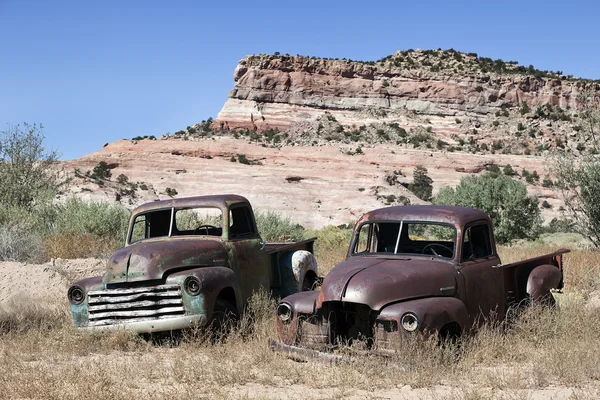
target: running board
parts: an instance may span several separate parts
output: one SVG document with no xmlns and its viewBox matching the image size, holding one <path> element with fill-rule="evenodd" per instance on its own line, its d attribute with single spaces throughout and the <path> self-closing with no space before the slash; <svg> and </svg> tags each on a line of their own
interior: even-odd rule
<svg viewBox="0 0 600 400">
<path fill-rule="evenodd" d="M 280 352 L 289 355 L 296 355 L 303 356 L 308 358 L 325 360 L 333 364 L 337 364 L 344 361 L 349 361 L 347 358 L 340 355 L 336 355 L 322 352 L 316 350 L 308 349 L 296 346 L 288 345 L 269 339 L 269 346 L 272 350 L 276 352 Z"/>
</svg>

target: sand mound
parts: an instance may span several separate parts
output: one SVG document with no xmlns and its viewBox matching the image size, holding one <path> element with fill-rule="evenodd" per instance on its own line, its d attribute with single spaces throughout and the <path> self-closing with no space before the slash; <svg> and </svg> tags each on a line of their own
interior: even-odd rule
<svg viewBox="0 0 600 400">
<path fill-rule="evenodd" d="M 57 259 L 43 264 L 31 264 L 16 262 L 0 262 L 0 298 L 0 307 L 6 306 L 12 302 L 21 299 L 41 299 L 54 302 L 61 301 L 66 302 L 66 293 L 69 286 L 75 281 L 85 277 L 102 275 L 106 261 L 97 259 L 79 259 L 71 260 Z"/>
</svg>

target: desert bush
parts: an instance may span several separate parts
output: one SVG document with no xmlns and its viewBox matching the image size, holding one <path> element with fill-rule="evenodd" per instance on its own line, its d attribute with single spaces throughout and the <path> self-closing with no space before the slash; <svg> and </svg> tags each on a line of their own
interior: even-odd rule
<svg viewBox="0 0 600 400">
<path fill-rule="evenodd" d="M 493 176 L 487 173 L 480 176 L 473 176 L 462 178 L 456 188 L 446 187 L 442 189 L 434 199 L 434 204 L 442 204 L 476 208 L 485 211 L 490 217 L 494 226 L 496 241 L 500 243 L 506 243 L 517 239 L 532 238 L 538 237 L 541 222 L 538 198 L 527 196 L 526 186 L 522 183 L 503 175 Z"/>
<path fill-rule="evenodd" d="M 298 241 L 304 239 L 304 228 L 300 225 L 295 223 L 288 217 L 273 211 L 268 211 L 264 212 L 260 211 L 255 211 L 255 217 L 258 230 L 263 240 L 275 242 L 292 241 Z"/>
<path fill-rule="evenodd" d="M 88 203 L 76 198 L 70 198 L 62 205 L 56 205 L 57 214 L 44 238 L 44 249 L 47 258 L 75 258 L 97 256 L 106 256 L 123 245 L 130 213 L 124 206 L 112 205 L 105 203 Z"/>
<path fill-rule="evenodd" d="M 100 161 L 93 169 L 92 176 L 93 178 L 101 180 L 108 180 L 111 176 L 112 174 L 108 165 L 105 161 Z"/>
<path fill-rule="evenodd" d="M 42 237 L 34 232 L 16 227 L 0 226 L 0 261 L 21 261 L 38 262 L 43 260 L 43 254 Z"/>
<path fill-rule="evenodd" d="M 345 259 L 352 235 L 352 225 L 345 225 L 337 226 L 329 225 L 317 230 L 310 230 L 305 233 L 305 237 L 317 237 L 315 244 L 315 253 L 319 267 L 319 274 L 322 276 L 326 274 L 338 263 Z"/>
<path fill-rule="evenodd" d="M 57 205 L 58 213 L 53 223 L 52 228 L 50 233 L 55 234 L 68 233 L 91 234 L 101 237 L 114 238 L 121 241 L 123 240 L 127 229 L 130 213 L 125 207 L 118 205 L 112 205 L 107 203 L 95 202 L 89 203 L 77 198 L 70 198 L 62 205 Z"/>
<path fill-rule="evenodd" d="M 433 180 L 427 175 L 428 170 L 424 167 L 419 166 L 414 168 L 413 175 L 413 182 L 408 185 L 408 189 L 416 195 L 419 199 L 426 201 L 430 201 L 432 197 L 432 191 L 433 189 L 432 184 Z"/>
<path fill-rule="evenodd" d="M 596 248 L 600 248 L 600 196 L 600 160 L 595 154 L 587 155 L 575 161 L 573 154 L 563 154 L 556 157 L 554 165 L 555 185 L 560 190 L 567 209 L 571 217 L 575 220 L 578 231 L 592 241 Z M 580 116 L 582 129 L 578 134 L 592 146 L 594 154 L 598 152 L 598 142 L 596 137 L 600 119 L 600 111 L 593 106 L 598 100 L 598 94 L 583 91 L 579 99 L 583 106 Z"/>
</svg>

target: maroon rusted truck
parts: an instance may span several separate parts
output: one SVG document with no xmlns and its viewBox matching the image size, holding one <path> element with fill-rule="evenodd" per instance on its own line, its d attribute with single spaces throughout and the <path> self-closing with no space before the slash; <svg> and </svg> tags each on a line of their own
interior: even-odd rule
<svg viewBox="0 0 600 400">
<path fill-rule="evenodd" d="M 442 337 L 461 335 L 485 321 L 503 321 L 508 309 L 533 301 L 554 302 L 550 290 L 563 288 L 562 255 L 570 250 L 562 249 L 550 254 L 510 264 L 502 264 L 496 250 L 491 222 L 487 214 L 475 209 L 447 206 L 398 206 L 374 210 L 363 216 L 356 225 L 346 260 L 335 266 L 325 277 L 320 290 L 298 293 L 282 299 L 277 308 L 277 326 L 281 343 L 272 342 L 272 346 L 279 350 L 306 352 L 331 349 L 338 345 L 360 340 L 370 348 L 383 349 L 395 348 L 413 333 L 438 334 Z"/>
<path fill-rule="evenodd" d="M 69 288 L 68 297 L 75 327 L 91 329 L 129 329 L 141 333 L 177 330 L 195 326 L 202 327 L 229 314 L 236 315 L 243 310 L 252 294 L 261 289 L 269 290 L 276 295 L 283 296 L 311 288 L 317 279 L 317 265 L 313 253 L 314 238 L 294 243 L 265 243 L 260 237 L 250 203 L 243 197 L 235 195 L 219 195 L 184 198 L 149 203 L 134 210 L 131 217 L 125 246 L 110 257 L 104 275 L 78 281 Z"/>
</svg>

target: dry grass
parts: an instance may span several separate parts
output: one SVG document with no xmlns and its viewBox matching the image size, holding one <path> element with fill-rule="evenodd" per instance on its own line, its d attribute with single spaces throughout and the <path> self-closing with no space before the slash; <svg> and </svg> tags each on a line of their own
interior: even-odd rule
<svg viewBox="0 0 600 400">
<path fill-rule="evenodd" d="M 91 233 L 84 233 L 71 232 L 67 233 L 58 233 L 46 236 L 43 241 L 44 251 L 46 259 L 59 258 L 71 259 L 97 257 L 108 257 L 111 253 L 120 248 L 124 244 L 115 238 L 107 236 L 101 237 Z"/>
<path fill-rule="evenodd" d="M 274 302 L 263 293 L 254 297 L 249 311 L 235 331 L 222 343 L 211 345 L 202 332 L 187 332 L 177 345 L 151 343 L 124 332 L 93 334 L 75 330 L 63 305 L 48 304 L 37 306 L 18 304 L 0 313 L 0 388 L 0 398 L 97 399 L 188 397 L 197 398 L 382 398 L 488 399 L 492 398 L 529 399 L 536 393 L 548 393 L 544 397 L 590 399 L 599 395 L 600 366 L 600 310 L 589 306 L 588 295 L 596 290 L 599 277 L 597 254 L 589 251 L 576 251 L 566 257 L 567 289 L 558 299 L 559 307 L 554 310 L 530 308 L 510 327 L 485 327 L 472 337 L 465 338 L 455 346 L 438 347 L 434 340 L 415 339 L 389 358 L 346 351 L 351 355 L 348 362 L 334 365 L 316 361 L 300 362 L 269 351 L 267 340 L 276 337 L 273 315 Z M 512 247 L 501 251 L 517 258 L 549 251 L 543 248 Z"/>
</svg>

